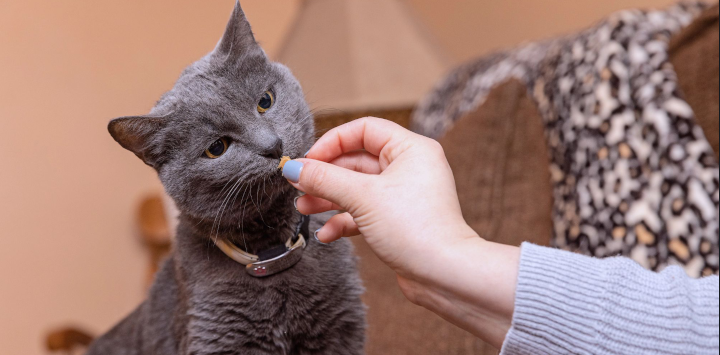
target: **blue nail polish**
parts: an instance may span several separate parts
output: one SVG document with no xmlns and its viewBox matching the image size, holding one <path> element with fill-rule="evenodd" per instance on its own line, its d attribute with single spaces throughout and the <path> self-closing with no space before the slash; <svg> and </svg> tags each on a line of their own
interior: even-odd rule
<svg viewBox="0 0 720 355">
<path fill-rule="evenodd" d="M 321 228 L 317 230 L 314 233 L 314 239 L 319 243 L 322 245 L 326 245 L 328 244 L 323 242 L 317 237 L 318 233 L 321 229 Z"/>
<path fill-rule="evenodd" d="M 297 196 L 294 198 L 294 202 L 293 202 L 295 210 L 298 212 L 299 212 L 297 205 L 297 203 L 298 199 L 302 196 Z"/>
<path fill-rule="evenodd" d="M 304 165 L 300 161 L 291 160 L 284 165 L 283 170 L 283 176 L 287 179 L 294 183 L 298 183 L 302 169 Z"/>
<path fill-rule="evenodd" d="M 303 158 L 306 158 L 310 151 L 309 149 L 303 156 Z"/>
</svg>

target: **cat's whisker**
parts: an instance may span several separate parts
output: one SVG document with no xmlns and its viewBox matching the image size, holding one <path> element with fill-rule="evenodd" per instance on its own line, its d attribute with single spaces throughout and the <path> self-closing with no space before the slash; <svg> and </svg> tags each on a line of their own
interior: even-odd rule
<svg viewBox="0 0 720 355">
<path fill-rule="evenodd" d="M 220 226 L 219 221 L 219 217 L 232 192 L 240 181 L 240 178 L 238 177 L 230 190 L 225 196 L 221 205 L 217 212 L 213 222 L 213 225 L 211 227 L 211 237 L 214 233 L 216 225 L 217 223 L 218 229 L 218 234 Z M 235 180 L 236 179 L 231 179 L 231 181 Z"/>
<path fill-rule="evenodd" d="M 223 187 L 219 193 L 222 194 L 230 183 L 236 178 L 234 177 L 228 180 L 228 181 Z"/>
<path fill-rule="evenodd" d="M 266 183 L 267 177 L 263 179 L 263 192 L 266 197 L 270 198 L 271 197 L 267 194 L 266 187 Z"/>
<path fill-rule="evenodd" d="M 221 220 L 223 211 L 225 206 L 229 200 L 232 193 L 237 186 L 240 181 L 240 177 L 238 177 L 236 182 L 232 185 L 233 187 L 229 190 L 225 196 L 221 205 L 216 213 L 213 223 L 211 227 L 210 234 L 211 238 L 214 238 L 217 242 L 217 238 L 221 227 Z M 215 230 L 217 226 L 217 231 Z M 214 233 L 214 237 L 213 236 Z"/>
<path fill-rule="evenodd" d="M 258 185 L 257 188 L 257 192 L 256 196 L 257 198 L 257 202 L 261 204 L 260 201 L 260 185 Z M 265 177 L 264 179 L 263 177 L 263 183 L 264 181 Z"/>
<path fill-rule="evenodd" d="M 241 216 L 241 234 L 245 248 L 246 251 L 247 249 L 247 244 L 244 232 L 244 231 L 245 209 L 247 205 L 248 204 L 244 203 L 245 199 L 245 192 L 243 192 L 243 196 L 241 199 L 242 202 L 243 200 L 243 204 Z"/>
<path fill-rule="evenodd" d="M 260 203 L 262 206 L 262 201 L 263 203 L 266 196 L 269 199 L 271 199 L 266 190 L 266 186 L 267 178 L 264 178 L 263 181 L 263 193 L 264 195 L 262 200 Z M 269 226 L 266 222 L 265 224 L 266 226 L 271 229 L 276 229 L 275 227 L 271 226 Z M 269 181 L 271 181 L 271 185 L 272 184 L 272 180 Z M 263 222 L 265 222 L 264 219 Z M 272 185 L 270 186 L 272 187 Z"/>
<path fill-rule="evenodd" d="M 298 122 L 303 121 L 310 118 L 313 118 L 314 115 L 311 112 L 310 114 L 301 119 L 296 119 L 295 122 Z"/>
<path fill-rule="evenodd" d="M 264 198 L 267 197 L 268 199 L 272 199 L 271 198 L 267 193 L 266 188 L 266 184 L 264 180 L 263 185 L 263 190 L 265 197 L 264 195 L 263 200 L 264 202 Z M 271 229 L 277 229 L 273 226 L 267 226 Z"/>
<path fill-rule="evenodd" d="M 215 240 L 217 240 L 218 235 L 220 231 L 222 214 L 224 213 L 224 210 L 232 195 L 235 191 L 240 183 L 242 182 L 239 175 L 234 184 L 232 189 L 228 192 L 221 205 L 217 213 L 211 229 L 211 237 L 217 223 L 217 230 L 215 233 Z"/>
<path fill-rule="evenodd" d="M 260 185 L 258 185 L 257 188 L 257 192 L 256 196 L 258 200 L 257 203 L 252 199 L 252 192 L 251 190 L 250 198 L 258 213 L 263 224 L 267 227 L 273 229 L 265 222 L 264 217 L 258 203 L 260 202 Z"/>
<path fill-rule="evenodd" d="M 235 203 L 237 199 L 237 198 L 240 194 L 241 190 L 243 193 L 243 197 L 246 189 L 247 188 L 249 188 L 249 183 L 245 183 L 240 187 L 242 188 L 238 189 L 234 195 L 230 208 L 231 210 L 234 209 Z M 222 219 L 222 214 L 220 218 Z M 241 202 L 242 204 L 242 200 L 241 198 Z"/>
</svg>

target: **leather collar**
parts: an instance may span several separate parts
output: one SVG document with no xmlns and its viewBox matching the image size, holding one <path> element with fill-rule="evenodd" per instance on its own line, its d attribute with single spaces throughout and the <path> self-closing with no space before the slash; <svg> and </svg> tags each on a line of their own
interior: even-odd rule
<svg viewBox="0 0 720 355">
<path fill-rule="evenodd" d="M 298 225 L 295 232 L 291 238 L 287 240 L 285 244 L 276 246 L 266 250 L 261 251 L 257 255 L 248 253 L 229 241 L 223 240 L 215 240 L 216 246 L 227 255 L 227 256 L 246 267 L 246 271 L 252 276 L 257 277 L 267 277 L 284 271 L 290 268 L 300 261 L 304 250 L 307 245 L 307 238 L 309 235 L 309 217 L 303 215 L 301 221 Z"/>
</svg>

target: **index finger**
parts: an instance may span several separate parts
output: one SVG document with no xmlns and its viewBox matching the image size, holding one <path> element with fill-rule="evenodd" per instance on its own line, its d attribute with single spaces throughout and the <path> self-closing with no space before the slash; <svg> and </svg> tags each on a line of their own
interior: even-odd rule
<svg viewBox="0 0 720 355">
<path fill-rule="evenodd" d="M 347 153 L 363 149 L 376 156 L 383 158 L 383 154 L 389 163 L 398 152 L 392 152 L 392 148 L 399 145 L 416 134 L 393 122 L 375 117 L 366 117 L 355 120 L 332 129 L 322 136 L 313 146 L 306 157 L 312 159 L 329 162 Z"/>
</svg>

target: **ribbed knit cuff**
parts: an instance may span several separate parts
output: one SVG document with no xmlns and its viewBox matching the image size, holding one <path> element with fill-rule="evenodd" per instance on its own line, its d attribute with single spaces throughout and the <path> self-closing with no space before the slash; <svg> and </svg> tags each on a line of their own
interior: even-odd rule
<svg viewBox="0 0 720 355">
<path fill-rule="evenodd" d="M 647 271 L 631 260 L 624 258 L 598 259 L 525 243 L 522 248 L 512 328 L 506 337 L 501 354 L 511 355 L 520 354 L 718 354 L 718 276 L 692 281 L 679 267 L 671 267 L 659 274 Z"/>
<path fill-rule="evenodd" d="M 596 334 L 593 326 L 599 322 L 599 307 L 596 301 L 602 297 L 604 281 L 599 260 L 524 243 L 521 250 L 521 258 L 512 328 L 506 337 L 502 354 L 541 354 L 594 353 L 592 349 Z"/>
</svg>

